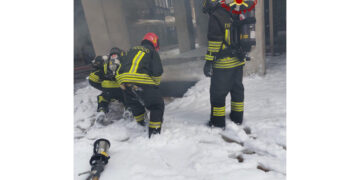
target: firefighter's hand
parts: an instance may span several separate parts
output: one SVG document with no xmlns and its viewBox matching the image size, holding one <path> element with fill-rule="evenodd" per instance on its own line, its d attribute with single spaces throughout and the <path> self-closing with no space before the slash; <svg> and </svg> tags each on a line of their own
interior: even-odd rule
<svg viewBox="0 0 360 180">
<path fill-rule="evenodd" d="M 105 78 L 112 81 L 116 81 L 115 76 L 110 73 L 109 73 L 105 75 Z"/>
<path fill-rule="evenodd" d="M 211 77 L 213 73 L 213 62 L 209 61 L 206 61 L 206 62 L 203 69 L 204 73 L 205 76 L 207 77 Z"/>
</svg>

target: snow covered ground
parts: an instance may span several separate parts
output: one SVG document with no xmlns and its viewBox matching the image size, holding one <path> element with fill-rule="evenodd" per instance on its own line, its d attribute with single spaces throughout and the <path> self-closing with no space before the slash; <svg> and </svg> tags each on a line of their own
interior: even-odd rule
<svg viewBox="0 0 360 180">
<path fill-rule="evenodd" d="M 120 119 L 105 128 L 97 124 L 92 125 L 97 104 L 96 97 L 100 92 L 89 86 L 76 91 L 75 100 L 74 143 L 75 141 L 74 157 L 75 163 L 74 176 L 76 180 L 85 179 L 84 175 L 79 178 L 78 173 L 89 170 L 89 160 L 92 154 L 92 143 L 98 138 L 106 138 L 111 141 L 110 154 L 111 158 L 100 179 L 104 180 L 125 179 L 130 180 L 207 180 L 232 180 L 236 179 L 249 180 L 277 180 L 286 179 L 286 56 L 268 57 L 266 77 L 253 76 L 244 78 L 245 94 L 245 116 L 244 125 L 239 127 L 234 124 L 227 118 L 227 128 L 224 132 L 218 129 L 211 129 L 205 126 L 209 118 L 210 109 L 209 98 L 209 91 L 210 79 L 204 77 L 181 98 L 176 99 L 166 105 L 162 134 L 148 140 L 146 130 L 129 120 Z M 223 140 L 219 133 L 231 134 L 243 143 L 243 147 L 236 143 L 230 143 Z M 230 98 L 228 96 L 226 110 L 228 115 L 230 111 Z M 251 128 L 251 134 L 246 134 L 244 127 Z M 116 104 L 111 107 L 120 106 Z"/>
</svg>

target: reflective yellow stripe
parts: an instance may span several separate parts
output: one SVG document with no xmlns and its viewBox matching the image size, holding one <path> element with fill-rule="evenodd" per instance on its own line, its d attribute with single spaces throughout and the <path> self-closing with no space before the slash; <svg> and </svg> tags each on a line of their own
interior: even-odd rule
<svg viewBox="0 0 360 180">
<path fill-rule="evenodd" d="M 104 80 L 103 82 L 102 80 L 101 86 L 104 88 L 120 88 L 120 84 L 117 82 L 116 81 Z"/>
<path fill-rule="evenodd" d="M 157 85 L 152 81 L 140 80 L 136 79 L 123 79 L 122 78 L 121 83 L 135 83 L 142 84 Z"/>
<path fill-rule="evenodd" d="M 208 47 L 208 51 L 211 52 L 219 52 L 221 47 L 216 48 Z"/>
<path fill-rule="evenodd" d="M 161 128 L 161 122 L 151 122 L 150 120 L 149 125 L 149 127 L 152 128 Z"/>
<path fill-rule="evenodd" d="M 219 63 L 225 63 L 223 64 L 228 63 L 239 62 L 238 58 L 234 57 L 229 57 L 221 59 L 220 59 L 216 62 Z"/>
<path fill-rule="evenodd" d="M 121 67 L 121 64 L 120 64 L 116 72 L 116 74 L 119 74 L 119 71 Z"/>
<path fill-rule="evenodd" d="M 132 65 L 130 71 L 128 72 L 132 73 L 136 73 L 140 62 L 144 56 L 145 54 L 145 52 L 141 51 L 139 51 L 133 59 L 132 61 Z"/>
<path fill-rule="evenodd" d="M 117 82 L 121 84 L 124 83 L 128 82 L 129 83 L 134 82 L 132 83 L 148 84 L 157 85 L 154 81 L 150 76 L 146 74 L 132 73 L 122 73 L 124 74 L 117 75 L 116 78 Z"/>
<path fill-rule="evenodd" d="M 226 65 L 216 64 L 215 63 L 214 68 L 222 69 L 225 69 L 237 67 L 245 64 L 245 62 L 240 63 L 239 61 L 239 63 L 228 64 Z"/>
<path fill-rule="evenodd" d="M 89 75 L 89 80 L 90 80 L 96 83 L 100 83 L 101 81 L 99 76 L 94 73 L 99 72 L 97 71 L 92 73 Z"/>
<path fill-rule="evenodd" d="M 244 102 L 231 102 L 231 109 L 232 111 L 243 112 L 244 110 Z"/>
<path fill-rule="evenodd" d="M 225 40 L 229 46 L 231 44 L 230 39 L 229 29 L 225 29 Z"/>
<path fill-rule="evenodd" d="M 136 73 L 138 69 L 138 67 L 140 63 L 140 62 L 143 58 L 145 54 L 145 52 L 142 52 L 142 53 L 139 58 L 139 60 L 138 60 L 136 65 L 135 68 L 134 73 Z"/>
<path fill-rule="evenodd" d="M 225 106 L 223 107 L 213 107 L 213 111 L 212 115 L 215 116 L 225 116 Z"/>
<path fill-rule="evenodd" d="M 129 72 L 133 72 L 134 70 L 134 66 L 135 68 L 136 61 L 141 53 L 143 51 L 138 51 L 138 52 L 132 60 L 132 65 Z"/>
<path fill-rule="evenodd" d="M 205 56 L 205 60 L 212 61 L 214 60 L 214 56 L 213 56 L 206 54 Z"/>
<path fill-rule="evenodd" d="M 214 46 L 212 45 L 207 46 L 209 47 L 216 48 L 220 48 L 222 44 Z"/>
<path fill-rule="evenodd" d="M 108 102 L 108 100 L 107 100 L 102 96 L 98 96 L 98 103 L 104 102 Z"/>
<path fill-rule="evenodd" d="M 161 76 L 155 77 L 157 76 L 151 76 L 151 78 L 152 78 L 156 85 L 160 85 L 161 80 Z"/>
<path fill-rule="evenodd" d="M 104 74 L 107 74 L 107 63 L 104 63 Z"/>
<path fill-rule="evenodd" d="M 248 39 L 249 37 L 250 36 L 246 34 L 242 35 L 244 34 L 240 35 L 240 39 Z"/>
<path fill-rule="evenodd" d="M 213 53 L 218 53 L 220 50 L 222 45 L 222 41 L 208 41 L 208 52 Z M 213 58 L 210 59 L 210 57 L 204 57 L 209 59 L 205 59 L 208 60 L 213 60 Z"/>
<path fill-rule="evenodd" d="M 228 58 L 224 58 L 219 60 L 214 64 L 214 68 L 222 68 L 220 69 L 232 68 L 240 66 L 245 64 L 246 62 L 245 58 L 243 62 L 240 62 L 237 57 L 226 57 Z"/>
<path fill-rule="evenodd" d="M 225 116 L 225 112 L 221 113 L 213 113 L 213 116 L 219 116 L 217 117 L 221 116 Z"/>
<path fill-rule="evenodd" d="M 138 122 L 145 120 L 145 114 L 140 114 L 142 115 L 135 116 L 135 120 Z"/>
<path fill-rule="evenodd" d="M 222 42 L 223 41 L 208 41 L 209 46 L 221 46 Z"/>
</svg>

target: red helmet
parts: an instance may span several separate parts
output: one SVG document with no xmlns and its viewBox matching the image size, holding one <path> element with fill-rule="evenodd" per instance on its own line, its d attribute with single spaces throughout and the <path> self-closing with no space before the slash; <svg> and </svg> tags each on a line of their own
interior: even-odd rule
<svg viewBox="0 0 360 180">
<path fill-rule="evenodd" d="M 159 41 L 159 37 L 154 33 L 150 32 L 148 33 L 144 36 L 143 40 L 147 40 L 151 42 L 155 48 L 157 52 L 160 48 L 159 45 L 160 44 Z"/>
</svg>

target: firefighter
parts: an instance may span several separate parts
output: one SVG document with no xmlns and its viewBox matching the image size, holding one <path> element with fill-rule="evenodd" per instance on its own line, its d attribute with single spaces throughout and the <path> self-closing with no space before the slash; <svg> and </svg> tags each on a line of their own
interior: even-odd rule
<svg viewBox="0 0 360 180">
<path fill-rule="evenodd" d="M 125 55 L 124 51 L 116 47 L 115 47 L 110 50 L 109 56 L 97 56 L 93 62 L 93 67 L 94 71 L 89 75 L 89 81 L 90 85 L 103 92 L 97 97 L 98 106 L 96 118 L 97 122 L 101 123 L 105 125 L 110 122 L 106 117 L 106 115 L 109 111 L 109 103 L 114 100 L 118 100 L 118 101 L 123 103 L 125 107 L 124 94 L 120 84 L 116 82 L 115 78 L 116 72 L 121 65 L 120 62 Z M 126 113 L 125 109 L 124 116 Z"/>
<path fill-rule="evenodd" d="M 211 127 L 225 128 L 225 103 L 226 97 L 230 92 L 231 98 L 231 108 L 230 119 L 236 124 L 241 125 L 243 121 L 244 105 L 244 88 L 242 80 L 243 78 L 243 69 L 246 61 L 245 56 L 246 53 L 234 43 L 234 36 L 240 37 L 242 34 L 234 34 L 233 30 L 234 29 L 234 18 L 239 18 L 239 16 L 233 14 L 229 11 L 221 7 L 218 1 L 214 0 L 204 0 L 202 4 L 203 6 L 203 12 L 209 14 L 208 36 L 208 49 L 205 58 L 204 73 L 206 77 L 211 77 L 210 93 L 211 111 L 211 116 L 208 125 Z"/>
<path fill-rule="evenodd" d="M 120 83 L 126 87 L 125 94 L 125 101 L 132 111 L 134 118 L 140 125 L 145 126 L 145 115 L 146 113 L 145 108 L 150 111 L 149 132 L 149 138 L 154 134 L 160 134 L 163 120 L 164 108 L 164 102 L 158 87 L 160 83 L 161 77 L 163 70 L 160 57 L 158 53 L 159 47 L 159 37 L 154 33 L 147 33 L 143 39 L 140 46 L 132 47 L 127 53 L 127 55 L 122 64 L 117 74 L 116 79 L 118 83 Z"/>
</svg>

